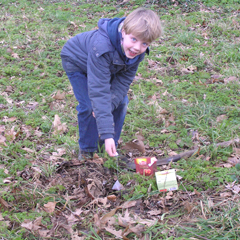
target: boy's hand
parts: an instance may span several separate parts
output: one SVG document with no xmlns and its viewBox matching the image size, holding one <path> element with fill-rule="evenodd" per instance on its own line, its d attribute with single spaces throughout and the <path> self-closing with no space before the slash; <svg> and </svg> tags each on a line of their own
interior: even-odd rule
<svg viewBox="0 0 240 240">
<path fill-rule="evenodd" d="M 111 157 L 115 157 L 116 155 L 116 149 L 115 142 L 113 138 L 108 138 L 110 139 L 105 139 L 105 149 L 109 156 Z"/>
</svg>

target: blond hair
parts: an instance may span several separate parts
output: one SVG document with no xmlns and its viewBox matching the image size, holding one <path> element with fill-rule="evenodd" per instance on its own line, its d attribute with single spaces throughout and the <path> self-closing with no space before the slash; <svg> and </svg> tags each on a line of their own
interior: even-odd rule
<svg viewBox="0 0 240 240">
<path fill-rule="evenodd" d="M 124 21 L 122 30 L 123 29 L 124 30 L 126 34 L 132 34 L 136 37 L 140 38 L 142 41 L 146 41 L 151 43 L 153 41 L 161 36 L 163 32 L 162 26 L 159 18 L 157 14 L 153 11 L 149 9 L 143 8 L 138 8 L 129 14 Z"/>
</svg>

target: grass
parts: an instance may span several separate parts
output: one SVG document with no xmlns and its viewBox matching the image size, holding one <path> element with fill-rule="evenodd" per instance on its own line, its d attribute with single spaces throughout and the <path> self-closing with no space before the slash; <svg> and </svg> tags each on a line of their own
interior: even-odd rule
<svg viewBox="0 0 240 240">
<path fill-rule="evenodd" d="M 209 202 L 208 204 L 207 199 L 203 204 L 203 211 L 205 211 L 205 219 L 199 219 L 197 223 L 191 222 L 193 223 L 187 223 L 186 227 L 182 228 L 178 228 L 179 232 L 179 236 L 184 238 L 188 238 L 193 236 L 203 238 L 200 236 L 207 236 L 207 239 L 239 239 L 239 232 L 236 226 L 239 217 L 238 212 L 238 208 L 233 201 L 226 202 L 222 202 L 213 207 L 209 207 Z M 218 210 L 216 210 L 220 205 L 222 208 L 220 215 Z"/>
<path fill-rule="evenodd" d="M 57 214 L 67 207 L 72 211 L 76 210 L 77 201 L 73 200 L 66 203 L 67 194 L 75 189 L 75 184 L 68 190 L 63 181 L 51 186 L 54 178 L 58 176 L 55 163 L 71 160 L 76 155 L 78 134 L 77 128 L 76 103 L 66 75 L 61 66 L 60 51 L 67 40 L 78 33 L 94 29 L 100 17 L 122 17 L 139 6 L 149 7 L 158 12 L 164 26 L 164 34 L 159 40 L 152 44 L 150 53 L 140 65 L 137 76 L 132 85 L 129 94 L 130 101 L 122 136 L 123 144 L 134 139 L 137 132 L 141 132 L 148 153 L 160 157 L 158 150 L 165 155 L 172 151 L 179 153 L 201 144 L 201 158 L 194 156 L 189 159 L 183 159 L 173 165 L 183 179 L 168 211 L 164 208 L 157 224 L 145 230 L 145 234 L 151 239 L 238 239 L 239 200 L 232 198 L 227 201 L 215 194 L 222 192 L 225 185 L 239 179 L 240 174 L 238 167 L 225 168 L 218 165 L 226 163 L 233 153 L 233 147 L 214 147 L 215 144 L 237 138 L 240 134 L 240 99 L 239 82 L 240 74 L 239 15 L 240 1 L 206 0 L 201 4 L 196 1 L 174 1 L 154 1 L 132 0 L 122 4 L 117 1 L 50 1 L 5 0 L 1 3 L 0 40 L 0 128 L 1 132 L 0 145 L 0 231 L 3 239 L 42 239 L 37 233 L 20 227 L 25 218 L 33 221 L 38 217 L 42 217 L 42 223 L 48 230 L 55 227 L 57 215 L 41 210 L 45 203 L 57 201 Z M 126 185 L 132 180 L 133 184 L 127 194 L 123 194 L 122 199 L 148 201 L 162 209 L 159 201 L 167 195 L 163 193 L 157 193 L 155 178 L 151 179 L 121 170 L 120 179 Z M 80 229 L 87 239 L 97 239 L 114 237 L 108 232 L 97 233 L 93 227 L 94 218 L 91 214 L 83 219 L 84 224 L 73 227 L 74 231 Z M 62 123 L 67 123 L 68 131 L 62 134 L 54 135 L 52 126 L 56 113 L 60 118 Z M 52 239 L 70 239 L 69 233 L 59 228 Z M 62 101 L 53 97 L 59 91 L 66 94 Z M 114 169 L 114 174 L 117 168 L 112 159 L 105 164 Z M 202 195 L 201 199 L 190 197 L 196 190 Z M 54 158 L 60 148 L 67 150 L 63 155 Z M 33 171 L 33 166 L 42 170 L 40 175 Z M 198 133 L 197 141 L 193 139 L 193 131 Z M 137 234 L 131 233 L 131 238 L 137 239 Z M 220 116 L 225 116 L 222 120 L 218 120 Z M 98 214 L 104 214 L 101 208 Z M 183 197 L 187 196 L 189 203 Z"/>
</svg>

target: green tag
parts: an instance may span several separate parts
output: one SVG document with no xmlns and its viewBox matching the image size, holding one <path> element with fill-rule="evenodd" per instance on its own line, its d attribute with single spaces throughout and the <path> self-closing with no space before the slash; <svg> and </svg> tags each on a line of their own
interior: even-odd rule
<svg viewBox="0 0 240 240">
<path fill-rule="evenodd" d="M 162 192 L 177 190 L 178 188 L 178 186 L 176 178 L 176 174 L 175 169 L 172 169 L 163 171 L 157 172 L 155 172 L 156 180 L 158 188 L 159 191 Z"/>
</svg>

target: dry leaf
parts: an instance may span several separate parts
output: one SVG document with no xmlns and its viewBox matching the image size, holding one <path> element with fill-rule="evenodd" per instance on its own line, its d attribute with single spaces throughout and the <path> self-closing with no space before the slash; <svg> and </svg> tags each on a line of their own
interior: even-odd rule
<svg viewBox="0 0 240 240">
<path fill-rule="evenodd" d="M 5 90 L 7 92 L 13 92 L 13 87 L 11 86 L 7 86 Z"/>
<path fill-rule="evenodd" d="M 2 144 L 6 146 L 7 146 L 5 142 L 6 140 L 6 138 L 4 136 L 0 135 L 0 144 Z"/>
<path fill-rule="evenodd" d="M 162 114 L 168 114 L 168 111 L 165 109 L 161 109 L 159 113 Z"/>
<path fill-rule="evenodd" d="M 232 193 L 239 194 L 240 190 L 240 185 L 235 185 L 232 190 L 234 192 Z"/>
<path fill-rule="evenodd" d="M 33 231 L 35 231 L 39 229 L 40 227 L 41 229 L 40 224 L 41 226 L 42 217 L 38 217 L 33 223 Z"/>
<path fill-rule="evenodd" d="M 172 195 L 173 197 L 173 192 L 171 191 L 169 192 L 168 192 L 165 198 L 167 200 L 169 200 L 173 198 Z"/>
<path fill-rule="evenodd" d="M 99 157 L 100 156 L 96 153 L 94 153 L 93 158 L 94 159 L 98 159 Z"/>
<path fill-rule="evenodd" d="M 39 230 L 41 223 L 42 217 L 38 217 L 35 221 L 31 221 L 27 219 L 25 219 L 23 223 L 22 222 L 21 226 L 32 231 L 36 231 Z"/>
<path fill-rule="evenodd" d="M 0 133 L 4 133 L 5 129 L 5 126 L 4 125 L 0 125 Z"/>
<path fill-rule="evenodd" d="M 27 106 L 26 107 L 32 110 L 34 110 L 38 107 L 39 103 L 37 102 L 29 102 Z"/>
<path fill-rule="evenodd" d="M 46 204 L 44 204 L 44 211 L 49 212 L 47 213 L 51 213 L 54 212 L 56 204 L 56 202 L 49 202 Z"/>
<path fill-rule="evenodd" d="M 109 227 L 105 227 L 105 230 L 116 236 L 118 238 L 122 238 L 122 234 L 123 230 L 119 230 L 119 231 L 113 229 Z"/>
<path fill-rule="evenodd" d="M 181 70 L 183 74 L 190 74 L 194 73 L 195 70 L 196 72 L 196 68 L 195 68 L 192 66 L 191 66 L 187 68 L 184 68 Z"/>
<path fill-rule="evenodd" d="M 83 24 L 78 25 L 83 28 L 86 28 L 86 26 L 87 25 Z"/>
<path fill-rule="evenodd" d="M 41 173 L 43 171 L 41 170 L 40 169 L 40 168 L 33 166 L 32 165 L 31 169 L 38 173 Z"/>
<path fill-rule="evenodd" d="M 131 150 L 136 149 L 140 151 L 141 153 L 145 153 L 145 147 L 143 142 L 138 140 L 135 140 L 135 142 L 129 142 L 125 144 L 122 148 L 127 150 Z"/>
<path fill-rule="evenodd" d="M 156 64 L 156 62 L 155 61 L 151 59 L 147 59 L 148 63 L 148 64 L 150 68 L 155 66 Z"/>
<path fill-rule="evenodd" d="M 232 76 L 224 79 L 224 83 L 230 83 L 228 82 L 238 81 L 238 78 L 234 76 Z"/>
<path fill-rule="evenodd" d="M 22 149 L 30 153 L 34 153 L 36 151 L 31 149 L 30 148 L 24 147 L 23 147 Z"/>
<path fill-rule="evenodd" d="M 80 218 L 76 215 L 72 213 L 71 214 L 70 216 L 65 215 L 65 216 L 67 220 L 69 225 L 71 225 L 71 226 L 77 222 L 81 221 L 80 220 Z"/>
<path fill-rule="evenodd" d="M 35 130 L 34 133 L 37 137 L 41 137 L 43 134 L 41 131 L 37 130 Z"/>
<path fill-rule="evenodd" d="M 233 152 L 237 154 L 238 155 L 240 155 L 240 148 L 233 148 Z"/>
<path fill-rule="evenodd" d="M 5 136 L 7 137 L 9 142 L 13 142 L 11 141 L 15 140 L 16 136 L 16 132 L 14 130 L 15 126 L 12 126 L 11 130 L 9 130 L 5 132 Z"/>
<path fill-rule="evenodd" d="M 172 157 L 170 156 L 174 156 L 178 155 L 176 152 L 172 151 L 168 153 L 169 156 Z"/>
<path fill-rule="evenodd" d="M 221 115 L 217 117 L 216 121 L 218 122 L 222 122 L 222 121 L 227 119 L 227 116 L 225 115 Z"/>
<path fill-rule="evenodd" d="M 104 164 L 104 162 L 103 158 L 102 158 L 98 157 L 100 158 L 96 158 L 90 161 L 93 162 L 97 164 L 102 165 Z"/>
<path fill-rule="evenodd" d="M 129 208 L 135 206 L 137 203 L 137 201 L 128 201 L 121 205 L 122 208 Z"/>
<path fill-rule="evenodd" d="M 208 156 L 207 158 L 206 156 L 206 161 L 208 161 L 212 158 Z"/>
<path fill-rule="evenodd" d="M 107 202 L 108 198 L 107 200 L 107 197 L 103 198 L 95 198 L 90 204 L 89 202 L 89 206 L 91 204 L 98 204 L 96 205 L 101 206 L 100 204 L 101 204 L 106 207 L 108 207 Z"/>
<path fill-rule="evenodd" d="M 167 96 L 168 95 L 168 91 L 167 90 L 163 93 L 162 94 L 163 96 Z M 164 110 L 166 111 L 165 108 Z"/>
<path fill-rule="evenodd" d="M 137 132 L 135 135 L 139 141 L 144 141 L 145 139 L 143 135 L 141 134 L 143 133 Z"/>
<path fill-rule="evenodd" d="M 231 157 L 233 158 L 228 158 L 228 163 L 232 165 L 233 166 L 234 166 L 238 163 L 240 163 L 240 159 L 239 159 L 236 157 Z"/>
<path fill-rule="evenodd" d="M 4 116 L 2 121 L 5 122 L 14 122 L 14 121 L 18 119 L 16 117 L 12 117 L 8 118 L 7 116 Z"/>
<path fill-rule="evenodd" d="M 65 93 L 63 92 L 61 93 L 58 89 L 57 93 L 53 96 L 54 99 L 59 100 L 63 100 L 65 97 Z"/>
<path fill-rule="evenodd" d="M 72 21 L 70 21 L 70 24 L 74 26 L 74 28 L 77 28 L 77 25 Z"/>
<path fill-rule="evenodd" d="M 119 215 L 117 219 L 118 221 L 119 226 L 124 227 L 126 228 L 129 224 L 131 220 L 131 218 L 127 215 L 123 216 L 125 217 Z M 127 210 L 126 212 L 128 212 Z"/>
<path fill-rule="evenodd" d="M 54 122 L 53 123 L 53 127 L 56 128 L 60 125 L 61 125 L 60 117 L 57 115 L 55 115 Z"/>
<path fill-rule="evenodd" d="M 32 230 L 33 226 L 33 225 L 32 221 L 31 221 L 27 219 L 25 219 L 23 223 L 22 222 L 21 227 L 23 227 L 29 230 Z"/>
<path fill-rule="evenodd" d="M 100 195 L 102 195 L 102 190 L 103 186 L 101 180 L 96 178 L 94 179 L 86 179 L 87 183 L 87 185 L 85 189 L 87 194 L 88 194 L 88 195 L 92 200 L 96 198 L 99 198 Z M 107 197 L 106 200 L 107 202 Z"/>
<path fill-rule="evenodd" d="M 4 178 L 3 183 L 7 184 L 12 182 L 13 181 L 12 177 L 9 177 L 5 179 Z"/>
<path fill-rule="evenodd" d="M 78 229 L 75 233 L 73 230 L 69 233 L 71 233 L 71 240 L 84 240 L 87 238 L 84 236 L 79 237 L 78 234 Z"/>
<path fill-rule="evenodd" d="M 108 198 L 107 199 L 113 202 L 115 202 L 117 198 L 115 195 L 110 195 L 106 197 Z"/>
<path fill-rule="evenodd" d="M 0 197 L 0 204 L 5 208 L 10 208 L 10 206 L 4 199 Z"/>
<path fill-rule="evenodd" d="M 40 237 L 44 238 L 48 237 L 47 236 L 50 232 L 50 230 L 39 230 L 38 232 Z"/>
<path fill-rule="evenodd" d="M 10 55 L 14 58 L 19 59 L 19 57 L 17 53 L 13 53 Z"/>
<path fill-rule="evenodd" d="M 66 154 L 66 149 L 64 148 L 59 148 L 58 150 L 57 148 L 57 153 L 55 152 L 52 153 L 53 156 L 57 156 L 60 157 L 65 154 Z"/>
<path fill-rule="evenodd" d="M 109 221 L 112 216 L 114 216 L 117 210 L 123 208 L 129 208 L 135 206 L 137 202 L 135 201 L 128 201 L 126 202 L 122 205 L 112 210 L 106 214 L 99 220 L 97 215 L 95 215 L 95 224 L 100 227 L 102 227 Z"/>
<path fill-rule="evenodd" d="M 131 0 L 122 0 L 124 1 L 120 3 L 120 5 L 124 4 L 130 1 Z"/>
<path fill-rule="evenodd" d="M 176 175 L 177 180 L 180 181 L 184 178 L 179 175 Z"/>
<path fill-rule="evenodd" d="M 227 197 L 231 197 L 232 195 L 232 193 L 228 192 L 223 192 L 225 193 L 220 193 L 220 197 L 224 197 L 223 198 Z"/>
<path fill-rule="evenodd" d="M 150 214 L 152 216 L 160 215 L 161 214 L 161 210 L 160 210 L 154 209 L 156 210 L 152 210 L 147 213 Z"/>
<path fill-rule="evenodd" d="M 113 216 L 114 216 L 117 210 L 121 208 L 122 207 L 118 207 L 112 210 L 106 214 L 99 220 L 97 221 L 100 221 L 100 226 L 101 226 L 105 225 L 108 220 Z"/>
<path fill-rule="evenodd" d="M 174 116 L 171 112 L 170 118 L 169 116 L 169 121 L 174 122 L 175 120 Z"/>
<path fill-rule="evenodd" d="M 194 192 L 197 196 L 201 196 L 201 193 L 199 192 L 195 189 L 194 188 Z"/>
<path fill-rule="evenodd" d="M 67 128 L 66 123 L 64 123 L 62 124 L 60 120 L 60 117 L 57 115 L 55 115 L 55 118 L 53 124 L 54 132 L 52 133 L 56 134 L 60 133 L 58 134 L 64 134 L 62 133 L 67 132 Z"/>
<path fill-rule="evenodd" d="M 210 209 L 213 207 L 214 207 L 214 203 L 212 199 L 208 198 L 208 202 L 207 202 L 209 210 Z"/>
<path fill-rule="evenodd" d="M 233 193 L 238 194 L 240 191 L 240 185 L 235 185 L 235 182 L 233 182 L 228 184 L 227 183 L 226 188 L 232 191 Z"/>
<path fill-rule="evenodd" d="M 152 225 L 156 224 L 156 220 L 152 220 L 146 219 L 137 218 L 136 221 L 137 223 L 147 225 L 149 227 L 154 226 Z"/>
<path fill-rule="evenodd" d="M 193 204 L 188 201 L 184 201 L 186 202 L 183 202 L 183 206 L 184 206 L 188 213 L 192 213 L 191 212 L 194 206 L 193 205 Z"/>
<path fill-rule="evenodd" d="M 226 164 L 222 164 L 220 165 L 226 168 L 231 168 L 233 165 L 229 163 L 224 163 Z"/>
<path fill-rule="evenodd" d="M 169 133 L 169 130 L 165 129 L 164 129 L 159 132 L 163 133 Z"/>
<path fill-rule="evenodd" d="M 158 79 L 156 79 L 156 85 L 158 85 L 162 86 L 163 85 L 163 81 Z"/>
<path fill-rule="evenodd" d="M 204 32 L 203 31 L 202 36 L 205 37 L 203 38 L 207 40 L 208 38 L 208 33 Z"/>
<path fill-rule="evenodd" d="M 126 232 L 124 232 L 125 237 L 126 236 L 131 233 L 134 233 L 138 236 L 146 230 L 146 227 L 145 226 L 141 224 L 137 224 L 136 226 L 130 226 Z"/>
</svg>

